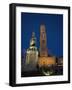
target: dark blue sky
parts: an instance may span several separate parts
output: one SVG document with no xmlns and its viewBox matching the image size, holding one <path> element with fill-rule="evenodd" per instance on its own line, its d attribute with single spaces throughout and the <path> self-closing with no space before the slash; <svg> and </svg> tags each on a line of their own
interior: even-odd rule
<svg viewBox="0 0 72 90">
<path fill-rule="evenodd" d="M 32 33 L 34 30 L 37 40 L 37 46 L 39 50 L 39 43 L 40 45 L 39 40 L 40 34 L 40 30 L 39 27 L 40 29 L 40 24 L 43 24 L 41 23 L 45 24 L 46 28 L 47 42 L 48 53 L 52 55 L 55 55 L 57 57 L 63 56 L 63 15 L 53 14 L 44 14 L 30 13 L 21 13 L 21 50 L 23 51 L 25 49 L 29 48 L 29 44 Z"/>
</svg>

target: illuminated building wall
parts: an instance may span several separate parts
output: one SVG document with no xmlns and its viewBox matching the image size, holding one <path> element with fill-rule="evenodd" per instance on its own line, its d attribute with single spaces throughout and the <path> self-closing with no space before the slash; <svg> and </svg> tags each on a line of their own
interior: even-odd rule
<svg viewBox="0 0 72 90">
<path fill-rule="evenodd" d="M 36 39 L 34 31 L 32 34 L 32 37 L 30 41 L 30 46 L 27 50 L 26 55 L 26 65 L 28 65 L 28 70 L 35 70 L 37 65 L 38 59 L 38 53 L 36 45 Z"/>
<path fill-rule="evenodd" d="M 46 46 L 47 42 L 47 38 L 46 35 L 45 26 L 43 23 L 41 26 L 40 24 L 40 56 L 48 56 L 47 45 Z"/>
<path fill-rule="evenodd" d="M 46 66 L 51 65 L 55 65 L 56 63 L 55 57 L 39 57 L 39 60 L 38 65 L 41 66 Z"/>
<path fill-rule="evenodd" d="M 38 62 L 39 67 L 40 66 L 44 66 L 45 64 L 45 66 L 49 65 L 53 65 L 56 64 L 56 61 L 54 56 L 50 57 L 48 57 L 48 51 L 46 43 L 47 44 L 46 30 L 45 25 L 43 24 L 41 25 L 40 26 L 40 56 Z"/>
</svg>

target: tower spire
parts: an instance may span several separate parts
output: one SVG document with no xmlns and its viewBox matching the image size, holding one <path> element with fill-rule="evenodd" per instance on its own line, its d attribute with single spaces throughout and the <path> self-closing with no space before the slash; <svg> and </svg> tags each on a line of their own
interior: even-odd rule
<svg viewBox="0 0 72 90">
<path fill-rule="evenodd" d="M 36 33 L 32 32 L 32 36 L 30 42 L 30 46 L 36 46 L 36 39 L 35 34 Z"/>
</svg>

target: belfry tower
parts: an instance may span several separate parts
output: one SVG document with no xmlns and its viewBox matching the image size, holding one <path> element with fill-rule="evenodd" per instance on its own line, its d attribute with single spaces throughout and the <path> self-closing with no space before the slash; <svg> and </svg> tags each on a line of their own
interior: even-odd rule
<svg viewBox="0 0 72 90">
<path fill-rule="evenodd" d="M 41 24 L 40 27 L 40 56 L 38 62 L 39 67 L 45 66 L 43 67 L 48 67 L 48 65 L 51 66 L 51 65 L 55 65 L 55 57 L 53 56 L 49 57 L 51 56 L 48 56 L 47 42 L 46 29 L 44 24 Z M 52 72 L 53 71 L 48 71 L 50 72 L 46 75 L 50 75 Z M 45 74 L 45 73 L 44 72 L 44 74 Z"/>
<path fill-rule="evenodd" d="M 47 55 L 48 57 L 47 45 L 47 40 L 46 33 L 46 29 L 44 24 L 41 24 L 40 27 L 40 56 L 46 57 Z"/>
</svg>

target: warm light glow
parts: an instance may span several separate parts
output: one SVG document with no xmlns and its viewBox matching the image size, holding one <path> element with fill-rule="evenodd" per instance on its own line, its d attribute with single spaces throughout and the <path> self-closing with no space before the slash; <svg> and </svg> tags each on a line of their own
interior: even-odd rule
<svg viewBox="0 0 72 90">
<path fill-rule="evenodd" d="M 45 66 L 49 65 L 53 65 L 57 63 L 56 62 L 55 57 L 39 57 L 38 64 L 40 66 L 44 66 L 45 64 Z"/>
</svg>

